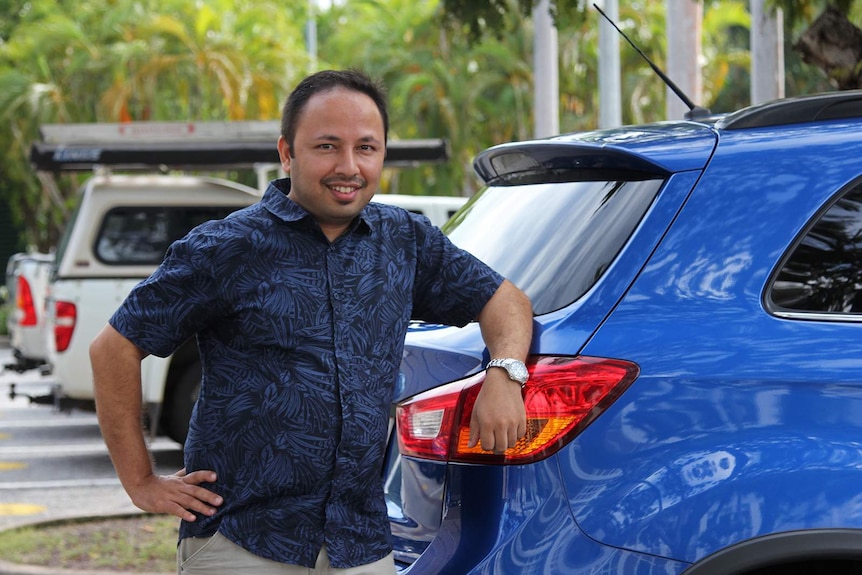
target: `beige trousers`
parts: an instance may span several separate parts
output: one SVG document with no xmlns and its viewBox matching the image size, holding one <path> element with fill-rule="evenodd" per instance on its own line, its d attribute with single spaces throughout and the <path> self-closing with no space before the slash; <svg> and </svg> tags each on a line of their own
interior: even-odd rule
<svg viewBox="0 0 862 575">
<path fill-rule="evenodd" d="M 243 575 L 251 573 L 258 575 L 394 575 L 395 571 L 393 554 L 373 563 L 353 568 L 334 568 L 330 566 L 325 546 L 321 550 L 314 568 L 285 564 L 260 557 L 242 548 L 218 533 L 211 538 L 186 538 L 180 541 L 177 553 L 177 575 Z"/>
</svg>

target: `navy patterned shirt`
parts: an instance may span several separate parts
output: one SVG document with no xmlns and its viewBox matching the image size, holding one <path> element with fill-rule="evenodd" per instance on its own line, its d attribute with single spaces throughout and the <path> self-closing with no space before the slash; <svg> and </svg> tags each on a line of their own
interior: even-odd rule
<svg viewBox="0 0 862 575">
<path fill-rule="evenodd" d="M 290 183 L 287 179 L 272 182 L 260 202 L 222 219 L 205 223 L 171 246 L 161 267 L 134 289 L 109 323 L 148 354 L 165 357 L 196 334 L 203 368 L 201 392 L 193 413 L 184 454 L 187 472 L 210 468 L 218 473 L 217 483 L 204 485 L 225 498 L 214 517 L 199 516 L 195 522 L 181 524 L 179 538 L 209 536 L 218 532 L 253 553 L 272 560 L 311 567 L 325 542 L 333 567 L 346 568 L 377 561 L 391 552 L 391 538 L 382 485 L 382 469 L 392 395 L 402 355 L 404 338 L 410 318 L 462 326 L 475 318 L 503 280 L 501 276 L 453 244 L 426 219 L 397 207 L 370 203 L 344 235 L 330 243 L 310 215 L 286 196 Z"/>
</svg>

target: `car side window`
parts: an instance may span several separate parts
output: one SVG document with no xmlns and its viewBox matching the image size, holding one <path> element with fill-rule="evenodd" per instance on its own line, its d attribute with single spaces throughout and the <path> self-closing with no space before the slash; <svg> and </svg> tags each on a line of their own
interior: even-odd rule
<svg viewBox="0 0 862 575">
<path fill-rule="evenodd" d="M 862 181 L 858 183 L 842 195 L 821 215 L 796 246 L 776 276 L 770 294 L 771 302 L 776 311 L 849 314 L 862 314 Z"/>
<path fill-rule="evenodd" d="M 194 227 L 208 220 L 224 218 L 237 207 L 193 207 L 171 208 L 135 207 L 123 207 L 110 210 L 103 219 L 94 247 L 95 256 L 106 265 L 158 265 L 162 260 L 170 244 L 183 236 Z"/>
</svg>

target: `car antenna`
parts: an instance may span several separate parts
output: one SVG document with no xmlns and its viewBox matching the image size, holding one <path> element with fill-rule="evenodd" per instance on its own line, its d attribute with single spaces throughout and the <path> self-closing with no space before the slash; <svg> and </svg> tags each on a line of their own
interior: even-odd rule
<svg viewBox="0 0 862 575">
<path fill-rule="evenodd" d="M 690 110 L 684 115 L 686 119 L 690 120 L 709 116 L 711 113 L 708 109 L 694 104 L 685 94 L 658 66 L 654 64 L 636 44 L 601 10 L 597 4 L 593 3 L 594 7 L 617 31 L 638 53 L 650 66 L 653 70 L 666 84 L 683 102 Z"/>
</svg>

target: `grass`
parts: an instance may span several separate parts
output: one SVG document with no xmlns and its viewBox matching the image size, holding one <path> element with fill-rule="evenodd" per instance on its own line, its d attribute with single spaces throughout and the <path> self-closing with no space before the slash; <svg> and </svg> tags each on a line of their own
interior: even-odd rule
<svg viewBox="0 0 862 575">
<path fill-rule="evenodd" d="M 5 303 L 0 303 L 0 335 L 8 335 L 7 322 L 7 318 L 9 311 L 9 306 Z"/>
<path fill-rule="evenodd" d="M 170 573 L 176 571 L 176 545 L 179 520 L 173 516 L 153 515 L 136 516 L 86 521 L 69 521 L 21 528 L 0 532 L 0 557 L 11 563 L 68 569 L 126 571 L 133 573 L 147 572 Z"/>
</svg>

